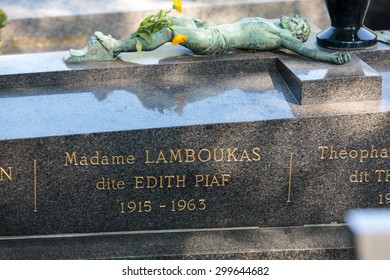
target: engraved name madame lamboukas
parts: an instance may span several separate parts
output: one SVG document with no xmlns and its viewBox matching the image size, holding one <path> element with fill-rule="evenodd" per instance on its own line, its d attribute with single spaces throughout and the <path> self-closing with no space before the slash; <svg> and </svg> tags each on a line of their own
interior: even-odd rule
<svg viewBox="0 0 390 280">
<path fill-rule="evenodd" d="M 180 149 L 170 149 L 154 151 L 150 149 L 145 149 L 143 162 L 146 164 L 163 164 L 182 163 L 205 162 L 213 161 L 218 162 L 224 161 L 229 162 L 260 161 L 261 157 L 260 153 L 261 149 L 259 147 L 247 148 L 231 147 L 233 148 L 208 148 L 194 149 L 190 148 Z M 100 151 L 96 151 L 88 155 L 81 155 L 74 151 L 72 152 L 65 152 L 65 162 L 64 166 L 78 166 L 101 165 L 119 165 L 134 164 L 137 160 L 134 155 L 108 155 L 104 154 Z"/>
<path fill-rule="evenodd" d="M 104 154 L 100 151 L 96 151 L 88 155 L 82 155 L 75 151 L 69 152 L 65 152 L 65 167 L 72 166 L 82 167 L 95 166 L 106 166 L 111 165 L 115 166 L 122 165 L 132 165 L 137 162 L 148 165 L 185 164 L 215 162 L 257 162 L 261 160 L 261 151 L 260 147 L 247 148 L 237 147 L 229 148 L 209 148 L 191 149 L 193 148 L 159 150 L 145 149 L 142 157 L 138 158 L 133 155 L 110 155 Z M 134 189 L 175 188 L 184 188 L 188 186 L 188 182 L 190 179 L 195 187 L 222 187 L 226 186 L 230 179 L 231 175 L 226 172 L 218 174 L 194 174 L 192 179 L 185 174 L 153 175 L 150 174 L 133 176 L 131 185 Z M 96 184 L 97 190 L 120 190 L 125 189 L 126 184 L 124 179 L 115 179 L 103 177 Z"/>
</svg>

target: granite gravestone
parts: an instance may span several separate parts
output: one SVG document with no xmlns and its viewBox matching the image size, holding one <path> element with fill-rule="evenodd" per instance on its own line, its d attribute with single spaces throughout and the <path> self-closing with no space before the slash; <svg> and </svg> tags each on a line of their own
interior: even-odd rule
<svg viewBox="0 0 390 280">
<path fill-rule="evenodd" d="M 350 234 L 343 225 L 345 212 L 352 208 L 387 207 L 390 202 L 388 157 L 389 153 L 389 104 L 388 100 L 390 73 L 388 58 L 390 47 L 379 43 L 374 49 L 356 51 L 350 64 L 337 67 L 324 63 L 311 62 L 290 53 L 253 53 L 239 52 L 219 57 L 200 57 L 185 53 L 181 56 L 147 61 L 147 65 L 120 61 L 67 65 L 63 63 L 64 52 L 0 57 L 1 111 L 0 173 L 1 217 L 0 236 L 1 258 L 335 258 L 354 258 Z"/>
</svg>

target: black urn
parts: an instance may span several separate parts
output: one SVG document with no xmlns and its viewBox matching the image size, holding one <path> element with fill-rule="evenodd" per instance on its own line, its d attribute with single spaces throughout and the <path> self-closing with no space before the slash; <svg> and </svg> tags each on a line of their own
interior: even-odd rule
<svg viewBox="0 0 390 280">
<path fill-rule="evenodd" d="M 325 0 L 331 21 L 331 26 L 317 35 L 317 41 L 318 45 L 325 48 L 342 49 L 352 49 L 367 48 L 373 46 L 377 43 L 377 37 L 372 31 L 363 26 L 364 19 L 371 0 Z"/>
</svg>

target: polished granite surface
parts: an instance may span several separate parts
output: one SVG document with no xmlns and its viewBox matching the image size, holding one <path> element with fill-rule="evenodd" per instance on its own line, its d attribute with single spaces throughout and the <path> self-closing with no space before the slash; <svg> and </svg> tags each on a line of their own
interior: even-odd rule
<svg viewBox="0 0 390 280">
<path fill-rule="evenodd" d="M 173 47 L 168 44 L 153 52 L 144 52 L 141 57 L 136 54 L 121 54 L 121 60 L 106 63 L 66 64 L 62 60 L 66 52 L 57 52 L 28 55 L 10 55 L 0 57 L 0 128 L 0 140 L 118 131 L 153 128 L 223 123 L 236 123 L 253 121 L 386 112 L 390 110 L 390 63 L 387 59 L 390 47 L 380 44 L 371 51 L 376 52 L 376 60 L 365 63 L 353 55 L 353 63 L 341 66 L 335 66 L 325 63 L 315 63 L 295 56 L 288 52 L 237 52 L 216 57 L 196 56 L 186 49 L 180 46 Z M 311 79 L 340 81 L 343 72 L 347 78 L 357 75 L 368 77 L 379 74 L 382 78 L 382 99 L 377 101 L 343 102 L 300 106 L 274 65 L 277 58 L 287 65 L 292 64 L 300 80 Z M 365 53 L 357 52 L 357 56 L 365 56 Z"/>
<path fill-rule="evenodd" d="M 122 85 L 89 87 L 65 90 L 55 90 L 49 91 L 40 89 L 21 96 L 0 97 L 1 108 L 7 108 L 0 111 L 0 139 L 9 139 L 112 131 L 202 124 L 209 123 L 239 122 L 293 117 L 290 105 L 284 98 L 285 89 L 276 89 L 270 75 L 266 73 L 247 73 L 234 75 L 218 75 L 214 77 L 198 76 L 192 83 L 178 80 L 174 81 L 147 81 L 147 85 L 122 83 Z"/>
<path fill-rule="evenodd" d="M 128 130 L 219 123 L 241 122 L 351 114 L 385 112 L 390 110 L 390 65 L 385 61 L 371 66 L 381 74 L 383 81 L 383 91 L 382 100 L 378 101 L 355 102 L 299 106 L 275 69 L 268 72 L 250 72 L 193 76 L 149 77 L 145 80 L 140 79 L 130 80 L 117 80 L 110 83 L 74 86 L 35 88 L 25 89 L 11 88 L 0 91 L 0 102 L 2 109 L 0 113 L 0 139 L 14 139 Z M 51 71 L 48 65 L 46 71 Z"/>
<path fill-rule="evenodd" d="M 359 76 L 366 76 L 364 77 L 374 76 L 378 74 L 372 67 L 365 63 L 354 55 L 352 55 L 352 59 L 350 63 L 342 65 L 336 65 L 324 63 L 314 63 L 311 61 L 306 60 L 302 61 L 297 59 L 288 61 L 287 63 L 292 65 L 298 78 L 303 81 L 321 79 L 328 79 L 343 78 Z"/>
</svg>

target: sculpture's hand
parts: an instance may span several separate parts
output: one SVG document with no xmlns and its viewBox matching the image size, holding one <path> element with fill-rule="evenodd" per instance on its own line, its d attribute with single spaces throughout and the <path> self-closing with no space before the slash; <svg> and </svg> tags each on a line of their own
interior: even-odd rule
<svg viewBox="0 0 390 280">
<path fill-rule="evenodd" d="M 332 58 L 332 62 L 336 64 L 341 65 L 347 63 L 351 61 L 351 57 L 349 53 L 347 52 L 336 52 L 331 54 Z"/>
<path fill-rule="evenodd" d="M 282 33 L 280 42 L 282 46 L 299 54 L 305 57 L 324 62 L 331 63 L 339 65 L 347 63 L 351 61 L 351 57 L 349 53 L 345 52 L 337 52 L 331 53 L 316 49 L 308 46 L 304 44 L 299 40 L 290 36 L 284 35 Z"/>
</svg>

